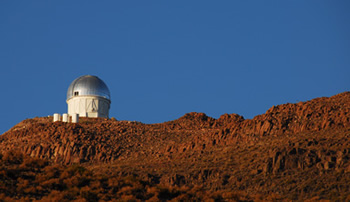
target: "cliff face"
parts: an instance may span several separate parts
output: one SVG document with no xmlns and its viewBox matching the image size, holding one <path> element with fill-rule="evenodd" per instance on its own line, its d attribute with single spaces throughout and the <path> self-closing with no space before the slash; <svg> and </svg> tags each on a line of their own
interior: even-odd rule
<svg viewBox="0 0 350 202">
<path fill-rule="evenodd" d="M 300 102 L 296 104 L 285 104 L 271 107 L 265 114 L 259 115 L 250 120 L 243 120 L 243 118 L 237 115 L 223 115 L 214 123 L 220 126 L 222 130 L 217 134 L 210 136 L 218 142 L 232 142 L 238 139 L 253 139 L 256 137 L 267 136 L 290 135 L 306 132 L 315 132 L 333 129 L 346 128 L 350 126 L 350 92 L 346 92 L 329 98 L 319 98 L 304 102 Z"/>
<path fill-rule="evenodd" d="M 291 199 L 298 199 L 297 194 L 303 193 L 308 197 L 322 194 L 320 190 L 330 189 L 328 185 L 332 184 L 342 190 L 350 190 L 348 183 L 350 176 L 350 93 L 346 92 L 327 98 L 319 98 L 295 104 L 285 104 L 272 107 L 264 114 L 245 120 L 242 116 L 235 114 L 224 114 L 218 119 L 211 118 L 202 113 L 189 113 L 176 120 L 158 124 L 144 124 L 139 122 L 121 121 L 109 119 L 94 119 L 82 118 L 78 124 L 55 122 L 48 118 L 35 118 L 22 121 L 0 137 L 0 153 L 4 153 L 10 150 L 20 151 L 32 157 L 47 159 L 52 162 L 62 164 L 84 163 L 101 172 L 109 172 L 114 169 L 123 174 L 133 172 L 149 181 L 179 186 L 193 184 L 199 184 L 213 190 L 228 189 L 246 190 L 248 192 L 256 192 L 267 193 L 274 192 L 284 194 Z"/>
</svg>

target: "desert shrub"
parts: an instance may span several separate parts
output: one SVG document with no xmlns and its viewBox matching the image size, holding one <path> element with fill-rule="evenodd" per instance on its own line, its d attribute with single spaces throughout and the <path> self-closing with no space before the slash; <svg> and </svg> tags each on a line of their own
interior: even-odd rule
<svg viewBox="0 0 350 202">
<path fill-rule="evenodd" d="M 98 190 L 103 189 L 104 185 L 102 182 L 97 179 L 93 179 L 95 180 L 91 180 L 89 186 L 91 189 Z"/>
<path fill-rule="evenodd" d="M 63 182 L 69 187 L 81 187 L 88 186 L 90 182 L 91 179 L 89 177 L 85 176 L 73 176 L 71 177 L 63 180 Z"/>
<path fill-rule="evenodd" d="M 115 177 L 112 177 L 108 179 L 108 186 L 107 184 L 109 191 L 109 193 L 113 194 L 117 193 L 120 188 L 122 187 L 123 183 L 121 180 Z"/>
<path fill-rule="evenodd" d="M 84 167 L 77 164 L 74 164 L 65 169 L 63 173 L 61 174 L 60 178 L 68 178 L 74 176 L 84 176 L 91 175 L 91 173 Z"/>
<path fill-rule="evenodd" d="M 169 200 L 174 198 L 180 195 L 180 193 L 177 189 L 176 187 L 166 186 L 159 186 L 158 197 L 161 200 Z"/>
<path fill-rule="evenodd" d="M 48 179 L 55 178 L 59 178 L 60 175 L 63 171 L 63 167 L 59 165 L 49 165 L 43 168 L 41 173 L 36 177 L 37 182 L 39 183 Z"/>
<path fill-rule="evenodd" d="M 35 158 L 33 158 L 25 157 L 21 165 L 20 164 L 20 168 L 33 170 L 43 168 L 48 165 L 48 161 L 43 159 Z"/>
<path fill-rule="evenodd" d="M 99 198 L 97 194 L 88 187 L 87 186 L 82 188 L 81 188 L 80 192 L 80 196 L 86 200 L 86 201 L 90 202 L 94 202 L 99 200 Z"/>
<path fill-rule="evenodd" d="M 75 197 L 71 194 L 73 193 L 67 194 L 64 192 L 59 191 L 55 190 L 54 190 L 51 192 L 46 196 L 42 197 L 41 201 L 50 201 L 54 202 L 52 201 L 68 202 L 75 199 Z"/>
<path fill-rule="evenodd" d="M 23 191 L 25 194 L 34 195 L 38 195 L 40 191 L 36 188 L 37 187 L 31 186 L 29 185 L 28 187 L 24 187 Z"/>
<path fill-rule="evenodd" d="M 79 165 L 73 165 L 71 166 L 70 166 L 63 171 L 60 177 L 68 187 L 83 187 L 89 185 L 92 177 L 92 173 L 84 167 Z"/>
<path fill-rule="evenodd" d="M 64 190 L 66 189 L 66 185 L 63 183 L 62 182 L 60 179 L 56 178 L 51 178 L 53 179 L 49 179 L 40 183 L 40 184 L 44 189 L 53 190 Z"/>
<path fill-rule="evenodd" d="M 0 168 L 0 179 L 2 179 L 6 177 L 7 173 L 5 169 L 6 168 Z"/>
<path fill-rule="evenodd" d="M 23 161 L 23 157 L 24 157 L 22 153 L 17 151 L 9 151 L 7 152 L 3 155 L 2 160 L 4 164 L 21 164 Z"/>
<path fill-rule="evenodd" d="M 24 189 L 28 187 L 29 183 L 29 181 L 21 178 L 20 176 L 17 180 L 17 187 L 16 189 L 17 193 L 21 193 L 21 195 L 24 191 Z"/>
</svg>

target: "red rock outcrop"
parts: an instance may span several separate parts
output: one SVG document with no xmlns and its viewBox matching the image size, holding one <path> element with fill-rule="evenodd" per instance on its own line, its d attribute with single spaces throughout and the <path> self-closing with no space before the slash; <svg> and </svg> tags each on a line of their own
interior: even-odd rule
<svg viewBox="0 0 350 202">
<path fill-rule="evenodd" d="M 335 128 L 345 128 L 350 126 L 350 92 L 345 92 L 329 98 L 319 98 L 305 102 L 300 102 L 296 104 L 285 104 L 271 107 L 265 114 L 259 115 L 249 120 L 243 120 L 243 117 L 240 117 L 234 114 L 232 119 L 225 117 L 225 124 L 222 125 L 221 116 L 214 125 L 219 125 L 221 127 L 221 131 L 210 136 L 218 142 L 223 142 L 228 143 L 236 140 L 249 139 L 253 139 L 258 136 L 275 135 L 282 135 L 295 134 L 307 131 L 320 131 Z"/>
<path fill-rule="evenodd" d="M 271 107 L 266 113 L 247 120 L 236 114 L 225 114 L 216 120 L 201 113 L 189 113 L 178 119 L 160 124 L 143 124 L 138 122 L 122 121 L 103 119 L 87 119 L 82 118 L 80 124 L 60 123 L 52 123 L 49 118 L 36 118 L 23 121 L 4 134 L 0 138 L 0 151 L 15 149 L 20 150 L 31 156 L 50 159 L 56 162 L 62 162 L 67 164 L 81 162 L 112 162 L 121 158 L 130 158 L 131 152 L 133 156 L 162 155 L 169 155 L 173 153 L 180 153 L 191 150 L 201 150 L 216 145 L 226 145 L 241 141 L 253 141 L 262 136 L 270 136 L 296 134 L 307 131 L 320 131 L 335 128 L 345 128 L 350 127 L 350 93 L 346 92 L 329 98 L 318 98 L 310 101 L 293 104 L 285 104 Z"/>
<path fill-rule="evenodd" d="M 247 193 L 261 193 L 265 196 L 273 192 L 282 194 L 285 198 L 295 200 L 305 199 L 317 196 L 339 199 L 345 201 L 350 194 L 350 146 L 350 93 L 346 92 L 327 98 L 318 98 L 311 101 L 273 106 L 266 113 L 247 120 L 236 114 L 224 114 L 218 119 L 211 118 L 202 113 L 188 113 L 176 120 L 157 124 L 146 124 L 135 122 L 101 118 L 97 119 L 81 118 L 78 124 L 55 122 L 50 118 L 35 118 L 22 121 L 0 137 L 0 156 L 12 150 L 20 151 L 32 157 L 47 159 L 52 163 L 67 164 L 83 164 L 104 175 L 112 172 L 122 176 L 137 175 L 146 181 L 174 186 L 201 186 L 211 190 L 243 190 Z"/>
</svg>

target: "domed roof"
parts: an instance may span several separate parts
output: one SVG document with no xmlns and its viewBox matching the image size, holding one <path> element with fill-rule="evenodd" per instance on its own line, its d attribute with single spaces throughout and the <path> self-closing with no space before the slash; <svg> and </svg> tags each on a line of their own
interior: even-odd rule
<svg viewBox="0 0 350 202">
<path fill-rule="evenodd" d="M 101 79 L 96 76 L 89 75 L 85 75 L 78 78 L 73 81 L 70 85 L 67 92 L 67 100 L 75 96 L 82 96 L 89 95 L 100 96 L 110 100 L 110 92 L 107 86 Z"/>
</svg>

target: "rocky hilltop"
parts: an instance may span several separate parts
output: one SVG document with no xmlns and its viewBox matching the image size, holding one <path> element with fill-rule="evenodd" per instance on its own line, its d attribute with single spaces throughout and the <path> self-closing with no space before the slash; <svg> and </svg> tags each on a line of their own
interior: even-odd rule
<svg viewBox="0 0 350 202">
<path fill-rule="evenodd" d="M 350 125 L 350 91 L 333 96 L 314 99 L 310 101 L 273 106 L 264 114 L 248 119 L 236 114 L 224 114 L 218 119 L 211 118 L 202 113 L 188 113 L 176 120 L 158 124 L 144 124 L 139 122 L 121 121 L 113 119 L 96 119 L 82 118 L 78 124 L 57 122 L 53 123 L 51 118 L 35 118 L 22 121 L 0 137 L 0 152 L 4 155 L 11 151 L 19 151 L 25 155 L 35 159 L 42 159 L 52 164 L 67 166 L 74 164 L 82 165 L 95 173 L 107 173 L 120 176 L 136 176 L 142 180 L 153 184 L 180 187 L 191 187 L 200 186 L 211 193 L 216 193 L 215 200 L 232 200 L 289 199 L 293 200 L 308 199 L 331 199 L 350 200 Z M 177 195 L 167 197 L 157 200 L 176 199 Z"/>
</svg>

